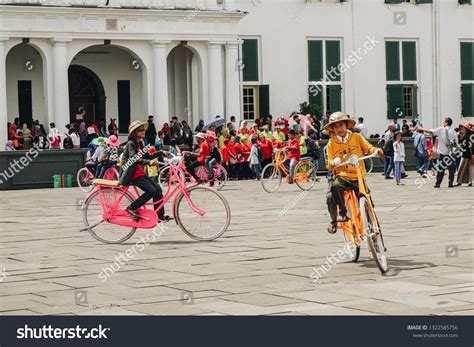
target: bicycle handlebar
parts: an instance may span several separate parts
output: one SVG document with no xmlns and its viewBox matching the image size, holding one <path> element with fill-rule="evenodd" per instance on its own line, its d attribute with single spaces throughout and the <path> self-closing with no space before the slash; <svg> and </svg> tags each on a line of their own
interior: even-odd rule
<svg viewBox="0 0 474 347">
<path fill-rule="evenodd" d="M 372 158 L 376 157 L 375 151 L 374 153 L 366 156 L 359 157 L 356 155 L 351 155 L 347 161 L 343 162 L 333 168 L 336 168 L 347 165 L 357 165 L 359 161 L 363 161 L 363 160 Z"/>
</svg>

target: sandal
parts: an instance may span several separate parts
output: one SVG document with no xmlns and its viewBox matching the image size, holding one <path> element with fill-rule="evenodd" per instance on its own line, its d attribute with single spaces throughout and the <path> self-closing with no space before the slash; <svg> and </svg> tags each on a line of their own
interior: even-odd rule
<svg viewBox="0 0 474 347">
<path fill-rule="evenodd" d="M 327 229 L 327 232 L 331 234 L 335 234 L 337 231 L 337 222 L 336 224 L 332 223 L 331 223 Z"/>
</svg>

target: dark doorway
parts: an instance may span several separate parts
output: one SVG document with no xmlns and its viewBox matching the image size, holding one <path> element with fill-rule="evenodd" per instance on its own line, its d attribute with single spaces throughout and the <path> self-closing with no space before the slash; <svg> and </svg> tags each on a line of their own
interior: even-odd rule
<svg viewBox="0 0 474 347">
<path fill-rule="evenodd" d="M 130 80 L 117 80 L 118 100 L 118 119 L 119 133 L 127 133 L 131 118 L 130 95 Z"/>
<path fill-rule="evenodd" d="M 24 123 L 31 124 L 32 118 L 32 89 L 30 80 L 18 80 L 18 106 L 19 114 L 20 126 Z"/>
<path fill-rule="evenodd" d="M 69 76 L 69 89 L 70 111 L 70 121 L 72 122 L 76 121 L 76 114 L 80 113 L 79 110 L 82 107 L 85 111 L 84 119 L 86 123 L 93 122 L 98 123 L 106 120 L 105 113 L 105 104 L 106 98 L 104 88 L 98 76 L 91 70 L 83 66 L 77 65 L 71 65 L 68 72 Z"/>
</svg>

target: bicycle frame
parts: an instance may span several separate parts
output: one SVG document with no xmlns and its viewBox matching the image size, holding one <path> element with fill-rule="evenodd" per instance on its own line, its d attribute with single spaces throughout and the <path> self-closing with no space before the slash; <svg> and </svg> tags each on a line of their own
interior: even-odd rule
<svg viewBox="0 0 474 347">
<path fill-rule="evenodd" d="M 173 198 L 173 205 L 174 207 L 179 194 L 175 194 L 178 191 L 182 192 L 192 210 L 201 216 L 205 215 L 205 211 L 197 207 L 192 200 L 188 192 L 189 188 L 198 185 L 192 181 L 190 185 L 186 185 L 180 177 L 179 174 L 179 170 L 184 170 L 184 174 L 190 174 L 185 170 L 181 160 L 178 166 L 170 165 L 170 180 L 174 179 L 178 183 L 172 190 L 168 184 L 168 188 L 165 194 L 161 200 L 156 202 L 146 203 L 143 207 L 144 210 L 148 206 L 155 206 L 153 209 L 155 212 L 163 208 L 167 202 Z M 119 210 L 118 207 L 124 196 L 127 194 L 135 201 L 140 195 L 137 187 L 133 186 L 134 191 L 130 191 L 130 186 L 108 187 L 110 186 L 97 185 L 86 197 L 84 201 L 86 201 L 94 192 L 99 191 L 100 199 L 104 213 L 108 213 L 107 217 L 104 214 L 103 218 L 106 219 Z M 112 206 L 108 206 L 104 196 L 100 192 L 105 189 L 120 190 L 120 196 L 116 200 Z M 173 208 L 173 218 L 175 212 Z"/>
<path fill-rule="evenodd" d="M 288 168 L 284 164 L 287 158 L 286 155 L 285 150 L 278 150 L 275 154 L 275 159 L 273 164 L 277 169 L 282 171 L 284 175 L 288 177 L 290 172 Z M 305 160 L 300 160 L 295 167 L 295 171 L 296 171 L 296 166 L 300 165 L 300 163 L 309 162 L 311 162 L 311 159 L 303 159 Z M 295 178 L 296 180 L 301 179 L 295 172 Z"/>
<path fill-rule="evenodd" d="M 371 158 L 374 156 L 370 155 L 358 159 L 357 165 L 356 163 L 358 187 L 359 193 L 357 199 L 353 190 L 344 192 L 344 194 L 346 205 L 351 212 L 352 216 L 351 220 L 347 222 L 342 222 L 338 223 L 338 229 L 342 229 L 345 235 L 349 237 L 349 239 L 353 241 L 356 246 L 360 246 L 361 242 L 366 235 L 363 224 L 362 223 L 360 210 L 358 202 L 360 198 L 365 197 L 369 203 L 372 215 L 375 216 L 377 223 L 377 228 L 379 228 L 379 223 L 374 210 L 373 202 L 366 183 L 364 174 L 360 162 L 367 158 Z M 350 164 L 349 162 L 339 164 L 339 166 Z M 352 230 L 355 229 L 355 240 Z"/>
</svg>

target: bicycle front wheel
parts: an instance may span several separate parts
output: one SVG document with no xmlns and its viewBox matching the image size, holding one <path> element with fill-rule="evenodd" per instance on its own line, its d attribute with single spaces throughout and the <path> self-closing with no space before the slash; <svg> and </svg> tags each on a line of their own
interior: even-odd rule
<svg viewBox="0 0 474 347">
<path fill-rule="evenodd" d="M 109 188 L 101 188 L 101 189 L 93 193 L 85 202 L 83 206 L 83 219 L 85 227 L 94 238 L 101 242 L 109 244 L 119 244 L 129 239 L 135 233 L 136 228 L 122 226 L 109 223 L 109 222 L 103 218 L 106 217 L 107 213 L 117 202 L 119 200 L 122 193 L 120 190 Z M 129 194 L 125 194 L 119 203 L 117 207 L 118 210 L 124 210 L 130 205 L 133 200 Z"/>
<path fill-rule="evenodd" d="M 375 262 L 382 274 L 386 273 L 388 270 L 388 265 L 385 253 L 385 249 L 382 236 L 381 230 L 380 228 L 374 212 L 368 201 L 365 197 L 362 197 L 359 202 L 362 221 L 367 238 L 369 248 L 371 252 Z"/>
<path fill-rule="evenodd" d="M 83 191 L 87 193 L 91 191 L 93 188 L 93 181 L 94 177 L 90 171 L 86 168 L 82 168 L 78 171 L 77 176 L 77 181 L 79 188 Z"/>
<path fill-rule="evenodd" d="M 112 168 L 107 169 L 104 175 L 104 179 L 107 180 L 118 181 L 119 179 L 119 174 L 116 168 L 114 167 L 110 167 Z"/>
<path fill-rule="evenodd" d="M 295 181 L 297 185 L 301 190 L 306 191 L 311 190 L 314 186 L 317 180 L 317 174 L 315 165 L 309 160 L 305 160 L 299 162 L 295 168 Z"/>
<path fill-rule="evenodd" d="M 271 163 L 266 166 L 263 170 L 261 176 L 261 183 L 264 190 L 269 193 L 273 193 L 278 190 L 282 180 L 282 176 L 281 172 L 275 164 Z"/>
<path fill-rule="evenodd" d="M 371 158 L 369 158 L 364 160 L 364 164 L 366 171 L 367 174 L 370 174 L 373 170 L 373 159 Z"/>
<path fill-rule="evenodd" d="M 204 186 L 195 186 L 190 188 L 185 192 L 181 192 L 176 201 L 174 209 L 174 214 L 178 225 L 182 230 L 186 234 L 192 238 L 199 241 L 212 241 L 222 236 L 227 230 L 230 224 L 231 218 L 231 211 L 227 201 L 222 195 L 214 190 Z M 185 194 L 189 196 L 189 202 Z"/>
</svg>

